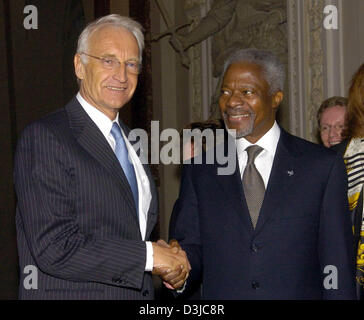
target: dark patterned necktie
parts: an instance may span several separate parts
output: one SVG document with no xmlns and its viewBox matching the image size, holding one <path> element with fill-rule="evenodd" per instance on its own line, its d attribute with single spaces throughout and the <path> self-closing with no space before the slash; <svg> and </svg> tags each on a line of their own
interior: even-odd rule
<svg viewBox="0 0 364 320">
<path fill-rule="evenodd" d="M 114 122 L 111 131 L 116 143 L 115 148 L 115 153 L 118 159 L 131 188 L 133 195 L 135 203 L 137 215 L 138 213 L 138 189 L 136 177 L 133 164 L 129 160 L 129 153 L 119 126 L 116 122 Z"/>
<path fill-rule="evenodd" d="M 264 149 L 256 145 L 254 145 L 247 148 L 246 149 L 248 156 L 247 163 L 243 175 L 243 184 L 244 192 L 252 223 L 255 229 L 260 211 L 264 198 L 265 188 L 263 180 L 254 163 L 255 159 L 260 152 Z"/>
</svg>

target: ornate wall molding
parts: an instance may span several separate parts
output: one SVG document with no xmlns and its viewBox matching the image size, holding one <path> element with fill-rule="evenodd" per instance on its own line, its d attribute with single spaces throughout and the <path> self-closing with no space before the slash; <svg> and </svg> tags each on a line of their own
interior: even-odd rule
<svg viewBox="0 0 364 320">
<path fill-rule="evenodd" d="M 323 72 L 324 64 L 323 39 L 323 29 L 322 25 L 323 21 L 323 16 L 324 0 L 311 0 L 307 2 L 308 8 L 308 13 L 306 17 L 309 21 L 309 30 L 308 34 L 310 38 L 309 47 L 309 51 L 308 76 L 310 80 L 308 90 L 309 103 L 307 107 L 306 125 L 307 131 L 307 140 L 316 141 L 316 132 L 317 128 L 316 123 L 316 114 L 322 101 L 324 100 L 324 76 Z"/>
<path fill-rule="evenodd" d="M 291 110 L 290 121 L 290 132 L 301 137 L 311 141 L 316 141 L 316 114 L 319 107 L 324 98 L 325 83 L 324 70 L 324 53 L 323 10 L 325 4 L 325 0 L 291 0 L 287 2 L 288 23 L 289 73 L 289 94 Z"/>
<path fill-rule="evenodd" d="M 344 8 L 342 0 L 326 0 L 325 4 L 335 5 L 338 11 L 338 29 L 324 30 L 323 34 L 325 58 L 324 61 L 324 77 L 325 81 L 324 94 L 325 98 L 337 95 L 345 96 L 347 95 L 345 82 L 344 63 L 344 36 L 343 13 Z"/>
<path fill-rule="evenodd" d="M 287 6 L 287 28 L 288 50 L 288 71 L 289 93 L 290 117 L 290 122 L 289 131 L 293 134 L 303 137 L 305 136 L 305 127 L 304 123 L 305 111 L 304 107 L 306 98 L 304 82 L 302 78 L 304 67 L 304 43 L 303 39 L 304 35 L 303 21 L 303 17 L 301 13 L 303 6 L 303 2 L 293 1 L 288 1 Z"/>
<path fill-rule="evenodd" d="M 209 108 L 213 87 L 214 81 L 212 77 L 211 46 L 211 39 L 208 39 L 190 48 L 188 52 L 191 61 L 190 70 L 190 84 L 189 88 L 190 94 L 190 122 L 199 121 L 209 118 Z M 198 25 L 201 20 L 207 13 L 211 7 L 212 0 L 185 0 L 185 12 L 188 20 L 193 22 L 189 27 L 189 31 L 193 29 Z"/>
</svg>

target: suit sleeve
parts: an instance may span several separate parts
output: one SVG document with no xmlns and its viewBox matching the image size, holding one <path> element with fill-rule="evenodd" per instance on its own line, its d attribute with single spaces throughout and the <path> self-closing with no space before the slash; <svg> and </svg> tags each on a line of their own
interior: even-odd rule
<svg viewBox="0 0 364 320">
<path fill-rule="evenodd" d="M 324 299 L 355 299 L 354 273 L 355 267 L 352 243 L 353 242 L 349 209 L 347 199 L 347 177 L 344 163 L 341 155 L 339 153 L 329 174 L 323 201 L 320 218 L 319 243 L 318 247 L 321 270 L 322 270 L 323 296 Z"/>
<path fill-rule="evenodd" d="M 122 239 L 117 237 L 102 238 L 81 230 L 77 220 L 77 208 L 80 195 L 77 196 L 77 185 L 71 165 L 63 145 L 47 126 L 38 122 L 27 128 L 19 141 L 15 157 L 15 167 L 14 172 L 15 186 L 18 198 L 18 214 L 21 220 L 20 227 L 23 231 L 30 251 L 40 270 L 55 277 L 76 281 L 91 281 L 134 288 L 142 288 L 146 257 L 146 242 Z"/>
<path fill-rule="evenodd" d="M 176 202 L 171 216 L 169 232 L 169 239 L 176 239 L 186 253 L 192 268 L 186 283 L 186 288 L 183 293 L 186 296 L 188 296 L 196 291 L 201 281 L 202 267 L 202 254 L 199 219 L 198 202 L 195 188 L 192 180 L 194 165 L 184 165 L 182 173 L 181 187 L 179 197 Z"/>
</svg>

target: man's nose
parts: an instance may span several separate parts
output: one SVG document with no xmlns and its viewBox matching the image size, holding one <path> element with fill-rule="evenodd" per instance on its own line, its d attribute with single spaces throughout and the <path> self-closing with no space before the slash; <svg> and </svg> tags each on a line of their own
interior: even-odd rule
<svg viewBox="0 0 364 320">
<path fill-rule="evenodd" d="M 329 137 L 334 137 L 339 136 L 340 132 L 339 133 L 339 129 L 334 126 L 331 126 L 329 130 Z"/>
<path fill-rule="evenodd" d="M 119 81 L 122 82 L 126 82 L 128 79 L 128 77 L 125 63 L 120 63 L 120 65 L 115 69 L 113 77 Z"/>
<path fill-rule="evenodd" d="M 244 105 L 245 101 L 244 100 L 239 93 L 232 93 L 232 94 L 229 98 L 227 102 L 227 106 L 233 108 L 237 106 L 239 106 Z"/>
</svg>

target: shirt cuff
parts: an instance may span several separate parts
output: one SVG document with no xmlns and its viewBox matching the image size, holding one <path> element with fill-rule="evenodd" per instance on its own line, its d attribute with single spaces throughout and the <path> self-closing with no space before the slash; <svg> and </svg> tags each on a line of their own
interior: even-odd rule
<svg viewBox="0 0 364 320">
<path fill-rule="evenodd" d="M 184 283 L 182 287 L 180 289 L 176 289 L 176 292 L 179 294 L 183 293 L 186 287 L 186 282 L 187 284 L 188 278 Z"/>
<path fill-rule="evenodd" d="M 154 264 L 153 255 L 153 247 L 151 242 L 150 241 L 146 241 L 146 260 L 145 271 L 150 271 L 150 273 L 153 269 L 153 262 Z"/>
</svg>

